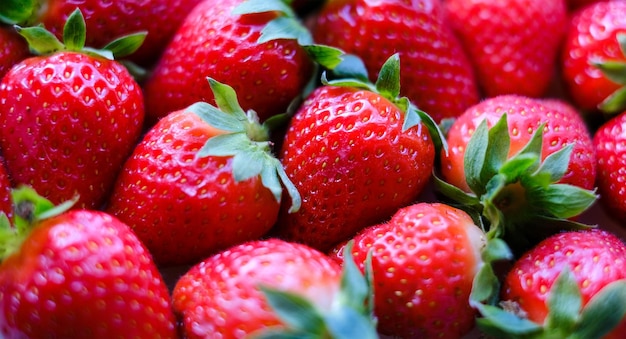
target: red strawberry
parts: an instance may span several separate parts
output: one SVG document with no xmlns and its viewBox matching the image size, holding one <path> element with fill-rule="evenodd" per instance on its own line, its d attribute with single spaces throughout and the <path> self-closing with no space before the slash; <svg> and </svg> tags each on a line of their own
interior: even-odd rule
<svg viewBox="0 0 626 339">
<path fill-rule="evenodd" d="M 2 159 L 0 159 L 0 213 L 4 213 L 10 220 L 12 217 L 12 203 L 10 195 L 12 184 L 11 186 L 11 181 L 7 173 Z"/>
<path fill-rule="evenodd" d="M 273 239 L 248 242 L 235 246 L 208 258 L 193 267 L 179 279 L 173 291 L 173 304 L 175 311 L 180 317 L 185 338 L 204 338 L 218 334 L 222 338 L 240 338 L 259 334 L 269 337 L 318 338 L 377 338 L 371 317 L 371 308 L 367 304 L 371 302 L 371 288 L 368 281 L 359 276 L 359 269 L 348 265 L 342 276 L 341 267 L 325 254 L 304 245 Z"/>
<path fill-rule="evenodd" d="M 386 219 L 400 207 L 410 204 L 420 193 L 430 179 L 435 153 L 433 139 L 438 140 L 439 135 L 431 135 L 428 130 L 435 131 L 434 122 L 421 112 L 427 119 L 422 122 L 415 107 L 410 104 L 406 98 L 398 99 L 399 89 L 399 61 L 397 53 L 383 67 L 381 79 L 375 85 L 350 79 L 344 83 L 337 79 L 315 90 L 304 102 L 294 116 L 287 131 L 281 154 L 281 161 L 288 176 L 302 195 L 302 206 L 298 212 L 288 213 L 286 208 L 282 209 L 274 234 L 283 238 L 304 243 L 322 250 L 326 250 L 365 227 Z"/>
<path fill-rule="evenodd" d="M 458 209 L 439 203 L 418 203 L 398 210 L 389 222 L 368 227 L 355 236 L 352 252 L 357 263 L 363 269 L 367 254 L 371 249 L 374 289 L 374 312 L 379 320 L 378 329 L 381 334 L 406 338 L 460 338 L 473 328 L 476 311 L 469 306 L 469 298 L 473 280 L 483 263 L 480 254 L 486 243 L 485 234 L 474 223 L 468 214 Z M 332 251 L 337 260 L 341 261 L 344 245 L 340 245 Z"/>
<path fill-rule="evenodd" d="M 4 76 L 13 65 L 30 56 L 28 45 L 24 39 L 12 29 L 0 25 L 0 79 Z"/>
<path fill-rule="evenodd" d="M 626 112 L 611 119 L 598 128 L 593 139 L 597 160 L 597 183 L 600 194 L 601 200 L 606 210 L 615 217 L 617 221 L 623 222 L 626 218 L 626 150 L 623 146 L 626 141 Z"/>
<path fill-rule="evenodd" d="M 19 211 L 15 221 L 16 229 L 2 224 L 2 261 L 0 265 L 0 336 L 4 338 L 132 338 L 177 338 L 174 313 L 171 308 L 169 292 L 148 251 L 127 226 L 115 218 L 102 212 L 90 210 L 65 211 L 68 205 L 55 208 L 50 202 L 39 197 L 32 190 L 25 188 L 15 192 L 14 200 Z"/>
<path fill-rule="evenodd" d="M 255 109 L 262 121 L 275 114 L 285 112 L 292 100 L 298 96 L 311 77 L 313 68 L 306 51 L 293 39 L 271 39 L 263 43 L 258 42 L 264 27 L 274 19 L 286 17 L 276 12 L 267 12 L 248 14 L 237 14 L 233 12 L 236 7 L 245 2 L 241 0 L 208 0 L 200 3 L 187 17 L 167 48 L 146 84 L 145 90 L 148 117 L 154 121 L 175 110 L 182 109 L 198 101 L 213 103 L 213 95 L 206 81 L 207 76 L 231 86 L 241 95 L 240 102 L 244 109 Z"/>
<path fill-rule="evenodd" d="M 453 34 L 444 20 L 442 4 L 437 0 L 404 1 L 398 0 L 386 1 L 349 0 L 347 1 L 327 1 L 315 18 L 312 30 L 316 42 L 340 48 L 347 53 L 354 54 L 362 58 L 373 82 L 378 76 L 378 70 L 392 54 L 399 53 L 402 60 L 403 75 L 402 80 L 402 94 L 406 96 L 421 109 L 429 113 L 436 122 L 459 115 L 468 107 L 478 102 L 479 95 L 471 66 L 459 42 Z"/>
<path fill-rule="evenodd" d="M 622 51 L 626 46 L 626 41 L 621 43 L 617 40 L 620 34 L 624 34 L 626 40 L 626 1 L 600 1 L 583 8 L 574 15 L 570 22 L 562 53 L 562 60 L 563 78 L 572 100 L 581 109 L 587 111 L 596 111 L 600 104 L 602 109 L 619 112 L 624 109 L 624 90 L 617 91 L 626 84 L 623 74 L 626 74 L 626 57 Z M 610 106 L 602 102 L 614 93 L 618 95 Z M 608 70 L 610 77 L 604 74 L 603 69 Z"/>
<path fill-rule="evenodd" d="M 0 82 L 0 144 L 8 171 L 15 183 L 24 183 L 29 185 L 56 204 L 72 198 L 77 194 L 81 196 L 77 207 L 100 207 L 114 180 L 121 165 L 132 149 L 141 132 L 144 115 L 141 89 L 126 69 L 117 62 L 96 54 L 100 53 L 109 57 L 121 50 L 133 49 L 134 39 L 116 44 L 116 49 L 111 50 L 82 52 L 85 33 L 81 14 L 78 10 L 68 21 L 67 41 L 63 44 L 38 27 L 20 29 L 20 33 L 28 39 L 32 47 L 41 53 L 52 52 L 50 54 L 29 58 L 14 66 Z M 42 36 L 49 39 L 36 40 Z"/>
<path fill-rule="evenodd" d="M 210 79 L 219 108 L 203 103 L 197 103 L 185 109 L 170 113 L 149 130 L 125 164 L 114 188 L 107 211 L 131 226 L 152 253 L 159 264 L 185 264 L 194 263 L 219 250 L 246 241 L 256 239 L 267 233 L 277 219 L 282 188 L 278 172 L 282 171 L 279 161 L 270 154 L 267 127 L 259 125 L 251 111 L 249 116 L 239 107 L 233 89 Z M 288 188 L 293 186 L 286 182 Z M 297 209 L 297 201 L 293 208 Z"/>
<path fill-rule="evenodd" d="M 534 97 L 539 97 L 545 94 L 555 72 L 557 61 L 557 55 L 567 22 L 566 5 L 564 0 L 533 1 L 517 0 L 484 1 L 480 0 L 446 0 L 445 4 L 450 24 L 459 37 L 472 62 L 484 95 L 490 97 L 505 94 L 516 94 Z"/>
<path fill-rule="evenodd" d="M 514 337 L 603 338 L 623 338 L 626 328 L 626 245 L 613 234 L 599 230 L 576 232 L 566 232 L 549 237 L 518 259 L 504 280 L 502 299 L 502 305 L 506 311 L 501 311 L 488 306 L 484 308 L 486 318 L 481 321 L 482 328 L 496 337 Z M 515 320 L 513 311 L 520 317 Z"/>
</svg>

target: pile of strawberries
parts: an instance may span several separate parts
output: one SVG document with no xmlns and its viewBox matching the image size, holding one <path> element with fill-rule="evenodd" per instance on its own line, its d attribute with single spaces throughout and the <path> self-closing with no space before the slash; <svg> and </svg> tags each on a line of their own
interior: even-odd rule
<svg viewBox="0 0 626 339">
<path fill-rule="evenodd" d="M 621 338 L 626 330 L 626 245 L 619 228 L 626 225 L 626 37 L 626 0 L 327 0 L 2 0 L 0 7 L 0 327 L 0 338 L 455 338 L 484 336 L 496 338 Z"/>
</svg>

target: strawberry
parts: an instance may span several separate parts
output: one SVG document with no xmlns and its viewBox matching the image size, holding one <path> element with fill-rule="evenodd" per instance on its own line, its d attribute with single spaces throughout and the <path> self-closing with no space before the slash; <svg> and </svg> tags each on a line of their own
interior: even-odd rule
<svg viewBox="0 0 626 339">
<path fill-rule="evenodd" d="M 167 265 L 194 263 L 217 251 L 244 241 L 256 239 L 267 233 L 277 219 L 282 191 L 280 177 L 285 178 L 278 160 L 272 156 L 268 138 L 268 127 L 260 125 L 253 111 L 245 112 L 240 108 L 233 87 L 209 80 L 219 107 L 203 103 L 197 103 L 185 109 L 170 113 L 149 130 L 124 165 L 115 185 L 106 211 L 117 217 L 130 226 L 150 250 L 158 264 Z M 292 209 L 298 209 L 298 198 L 287 179 L 283 181 L 295 200 Z"/>
<path fill-rule="evenodd" d="M 552 338 L 622 338 L 626 327 L 626 245 L 612 233 L 600 230 L 565 232 L 548 237 L 517 260 L 504 280 L 501 305 L 502 310 L 495 306 L 482 306 L 482 312 L 485 317 L 478 322 L 482 330 L 496 337 Z"/>
<path fill-rule="evenodd" d="M 55 207 L 50 201 L 37 196 L 33 190 L 25 187 L 15 191 L 13 197 L 17 210 L 14 229 L 6 223 L 1 224 L 0 303 L 0 337 L 7 338 L 177 338 L 175 318 L 170 305 L 170 296 L 164 281 L 147 250 L 128 227 L 117 219 L 101 211 L 72 209 L 68 212 L 69 203 Z"/>
<path fill-rule="evenodd" d="M 593 142 L 597 159 L 597 184 L 601 201 L 607 212 L 615 217 L 617 221 L 622 221 L 626 219 L 626 151 L 622 146 L 626 141 L 626 112 L 612 118 L 599 127 L 594 135 Z"/>
<path fill-rule="evenodd" d="M 144 66 L 150 66 L 155 62 L 186 16 L 200 0 L 118 0 L 114 1 L 92 0 L 9 0 L 4 9 L 11 12 L 6 16 L 12 24 L 30 25 L 41 24 L 60 39 L 63 35 L 64 24 L 77 7 L 83 13 L 87 29 L 89 34 L 86 38 L 86 45 L 98 48 L 102 48 L 111 41 L 119 37 L 142 31 L 147 33 L 145 40 L 139 49 L 128 58 Z"/>
<path fill-rule="evenodd" d="M 28 45 L 24 39 L 12 29 L 0 25 L 0 79 L 6 74 L 13 65 L 30 56 Z"/>
<path fill-rule="evenodd" d="M 545 95 L 555 72 L 557 61 L 557 55 L 567 22 L 567 8 L 564 0 L 533 1 L 519 0 L 490 1 L 474 0 L 446 0 L 445 5 L 451 27 L 459 37 L 474 67 L 483 94 L 488 97 L 506 94 L 516 94 L 533 97 L 539 97 Z"/>
<path fill-rule="evenodd" d="M 2 160 L 0 158 L 0 213 L 4 213 L 8 219 L 12 219 L 12 203 L 10 195 L 11 189 L 12 188 L 11 181 L 7 173 L 4 165 Z"/>
<path fill-rule="evenodd" d="M 623 53 L 626 49 L 626 1 L 600 1 L 584 7 L 573 16 L 569 25 L 561 57 L 563 80 L 572 101 L 583 111 L 592 112 L 600 110 L 611 112 L 620 112 L 626 108 L 624 104 L 626 92 L 623 87 L 626 83 L 626 57 Z"/>
<path fill-rule="evenodd" d="M 374 290 L 374 312 L 378 319 L 378 331 L 386 335 L 405 338 L 460 338 L 473 328 L 476 311 L 469 306 L 469 297 L 474 278 L 483 264 L 481 252 L 486 245 L 486 237 L 480 228 L 476 226 L 468 214 L 456 208 L 440 203 L 416 203 L 397 211 L 388 222 L 367 227 L 351 239 L 354 243 L 352 253 L 357 264 L 363 270 L 367 254 L 371 249 Z M 331 256 L 341 263 L 345 244 L 341 244 L 331 251 Z"/>
<path fill-rule="evenodd" d="M 584 122 L 575 109 L 562 101 L 537 99 L 514 95 L 504 95 L 485 100 L 464 112 L 451 126 L 447 134 L 448 153 L 442 153 L 440 164 L 441 180 L 436 180 L 438 190 L 444 195 L 463 205 L 469 210 L 484 216 L 494 236 L 504 236 L 515 252 L 523 251 L 547 235 L 569 227 L 578 228 L 586 226 L 564 220 L 578 216 L 595 202 L 596 196 L 592 190 L 595 179 L 595 155 L 591 137 Z"/>
<path fill-rule="evenodd" d="M 400 207 L 408 205 L 416 199 L 430 178 L 434 161 L 435 147 L 433 141 L 439 141 L 439 133 L 432 119 L 412 105 L 406 97 L 399 98 L 399 55 L 391 56 L 381 72 L 380 80 L 373 84 L 367 82 L 367 75 L 361 73 L 360 78 L 343 80 L 341 76 L 331 81 L 323 80 L 325 84 L 310 94 L 293 117 L 288 128 L 280 155 L 285 171 L 302 196 L 302 204 L 299 211 L 291 213 L 282 207 L 277 224 L 272 233 L 281 238 L 304 243 L 323 251 L 348 238 L 361 229 L 388 218 Z"/>
<path fill-rule="evenodd" d="M 242 338 L 248 336 L 267 338 L 377 338 L 371 311 L 371 281 L 361 275 L 354 263 L 344 265 L 344 270 L 328 256 L 307 246 L 275 239 L 251 241 L 231 247 L 204 260 L 193 267 L 179 279 L 172 293 L 173 306 L 182 323 L 184 338 L 204 338 L 217 334 L 222 338 Z"/>
<path fill-rule="evenodd" d="M 84 48 L 85 28 L 81 13 L 77 10 L 68 20 L 64 45 L 41 27 L 19 28 L 19 32 L 28 40 L 32 48 L 42 55 L 28 58 L 17 64 L 7 73 L 0 83 L 0 145 L 8 172 L 16 184 L 24 183 L 30 185 L 42 195 L 56 203 L 70 199 L 77 194 L 81 197 L 76 207 L 97 208 L 103 203 L 122 163 L 131 151 L 141 132 L 144 115 L 143 97 L 139 86 L 127 70 L 119 63 L 111 59 L 114 54 L 121 55 L 123 51 L 132 52 L 141 41 L 141 34 L 114 41 L 108 50 L 98 51 Z"/>
<path fill-rule="evenodd" d="M 243 109 L 254 109 L 262 121 L 275 114 L 285 112 L 293 99 L 297 98 L 312 76 L 313 64 L 305 51 L 295 39 L 277 39 L 271 34 L 261 36 L 264 28 L 272 22 L 279 22 L 287 18 L 289 11 L 285 4 L 287 12 L 272 11 L 257 13 L 247 13 L 238 6 L 246 3 L 241 0 L 208 0 L 200 3 L 186 18 L 154 69 L 145 86 L 147 117 L 153 122 L 173 111 L 182 109 L 198 101 L 213 103 L 214 98 L 206 80 L 207 76 L 231 86 L 241 95 L 240 100 Z M 235 9 L 245 13 L 240 15 Z M 296 14 L 291 13 L 291 19 Z"/>
<path fill-rule="evenodd" d="M 442 4 L 437 0 L 403 1 L 399 0 L 387 1 L 350 0 L 346 1 L 328 1 L 314 17 L 312 28 L 314 39 L 317 43 L 333 46 L 360 57 L 370 73 L 370 80 L 375 81 L 381 67 L 392 54 L 399 53 L 403 63 L 402 94 L 406 96 L 421 109 L 429 113 L 436 122 L 459 115 L 468 107 L 478 102 L 479 94 L 471 65 L 460 44 L 449 28 L 448 23 L 444 20 Z"/>
</svg>

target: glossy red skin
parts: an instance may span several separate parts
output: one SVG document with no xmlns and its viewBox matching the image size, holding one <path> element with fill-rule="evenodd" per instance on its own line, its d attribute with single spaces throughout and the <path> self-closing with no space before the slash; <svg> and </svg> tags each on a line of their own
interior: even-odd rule
<svg viewBox="0 0 626 339">
<path fill-rule="evenodd" d="M 506 94 L 516 94 L 534 97 L 543 96 L 547 91 L 556 69 L 558 53 L 568 20 L 565 0 L 528 1 L 524 0 L 485 1 L 479 0 L 447 0 L 445 3 L 450 24 L 462 43 L 473 65 L 484 96 L 489 97 Z"/>
<path fill-rule="evenodd" d="M 360 56 L 368 69 L 371 81 L 375 81 L 384 62 L 394 53 L 400 53 L 401 73 L 401 94 L 407 96 L 421 109 L 428 113 L 438 122 L 445 118 L 455 117 L 460 114 L 468 107 L 478 102 L 479 94 L 471 65 L 460 44 L 444 20 L 442 7 L 439 0 L 400 1 L 349 0 L 351 1 L 328 1 L 316 16 L 312 30 L 316 42 L 338 47 L 347 52 Z"/>
<path fill-rule="evenodd" d="M 626 33 L 626 1 L 601 1 L 583 8 L 575 13 L 570 22 L 564 44 L 561 57 L 563 79 L 572 101 L 583 111 L 598 112 L 597 106 L 607 97 L 622 86 L 606 78 L 599 69 L 589 63 L 590 61 L 611 60 L 620 60 L 626 62 L 626 58 L 622 55 L 616 38 L 619 33 Z"/>
<path fill-rule="evenodd" d="M 473 222 L 469 215 L 458 209 L 439 203 L 417 203 L 400 210 L 386 223 L 368 227 L 354 237 L 353 255 L 358 266 L 363 270 L 368 251 L 372 251 L 372 260 L 375 303 L 374 310 L 378 320 L 378 331 L 389 336 L 405 338 L 459 338 L 468 333 L 474 326 L 475 311 L 468 304 L 473 279 L 482 261 L 479 253 L 482 242 L 475 242 L 485 235 Z M 342 263 L 345 243 L 331 250 L 331 256 Z"/>
<path fill-rule="evenodd" d="M 597 159 L 597 184 L 601 201 L 607 212 L 615 217 L 617 221 L 622 222 L 626 219 L 626 149 L 624 146 L 626 143 L 626 113 L 622 113 L 606 122 L 598 128 L 594 135 L 593 141 Z"/>
<path fill-rule="evenodd" d="M 283 238 L 304 243 L 324 251 L 351 236 L 364 227 L 372 225 L 390 217 L 398 208 L 408 205 L 419 195 L 430 178 L 434 159 L 434 147 L 426 126 L 418 125 L 402 133 L 403 114 L 390 101 L 372 92 L 346 87 L 327 86 L 316 89 L 305 101 L 293 118 L 287 132 L 281 153 L 281 161 L 288 176 L 298 189 L 302 198 L 302 206 L 297 213 L 287 213 L 287 205 L 283 205 L 274 234 Z"/>
<path fill-rule="evenodd" d="M 259 238 L 270 229 L 277 219 L 279 204 L 270 190 L 264 187 L 259 176 L 237 183 L 232 176 L 232 157 L 206 157 L 196 159 L 196 154 L 209 138 L 221 132 L 213 128 L 194 114 L 181 110 L 172 113 L 161 120 L 147 133 L 126 162 L 114 187 L 107 211 L 116 216 L 130 226 L 151 251 L 157 263 L 162 265 L 193 264 L 219 250 L 245 241 Z"/>
<path fill-rule="evenodd" d="M 12 66 L 26 58 L 31 56 L 26 41 L 11 28 L 2 26 L 0 26 L 0 79 L 7 73 Z"/>
<path fill-rule="evenodd" d="M 41 195 L 56 204 L 71 199 L 78 193 L 81 197 L 75 207 L 99 208 L 106 198 L 121 166 L 137 141 L 141 132 L 144 115 L 143 97 L 139 86 L 125 68 L 117 62 L 74 52 L 60 52 L 50 56 L 29 58 L 16 65 L 9 71 L 0 84 L 0 143 L 8 172 L 16 185 L 24 183 L 31 186 Z"/>
<path fill-rule="evenodd" d="M 81 11 L 85 20 L 87 32 L 86 46 L 101 48 L 112 41 L 122 36 L 146 30 L 147 36 L 141 47 L 128 58 L 144 66 L 150 66 L 155 62 L 186 16 L 201 0 L 60 0 L 46 0 L 47 6 L 36 20 L 41 23 L 49 30 L 61 38 L 67 17 L 78 7 Z"/>
<path fill-rule="evenodd" d="M 108 214 L 96 211 L 75 210 L 47 220 L 38 225 L 27 238 L 19 251 L 6 258 L 0 266 L 0 333 L 3 338 L 42 338 L 46 337 L 65 338 L 114 338 L 118 337 L 165 338 L 177 338 L 175 318 L 170 306 L 170 296 L 164 281 L 146 249 L 128 227 Z"/>
<path fill-rule="evenodd" d="M 182 109 L 198 101 L 213 103 L 214 98 L 206 77 L 211 77 L 234 88 L 239 96 L 239 102 L 245 110 L 254 109 L 262 120 L 276 114 L 285 112 L 290 102 L 299 95 L 312 75 L 312 64 L 304 50 L 293 40 L 275 40 L 261 44 L 256 44 L 262 29 L 276 15 L 271 13 L 237 16 L 229 14 L 242 0 L 208 0 L 201 3 L 190 13 L 155 67 L 145 86 L 147 110 L 150 121 L 154 121 L 175 110 Z"/>
<path fill-rule="evenodd" d="M 13 214 L 12 210 L 13 210 L 11 195 L 11 187 L 12 189 L 11 181 L 7 173 L 1 157 L 0 158 L 0 212 L 4 213 L 10 220 Z"/>
<path fill-rule="evenodd" d="M 286 242 L 276 239 L 270 239 L 249 242 L 235 246 L 208 258 L 193 267 L 178 280 L 172 294 L 174 311 L 182 322 L 183 336 L 190 339 L 203 338 L 219 332 L 221 338 L 242 338 L 258 330 L 266 329 L 273 326 L 280 328 L 285 326 L 270 308 L 259 288 L 261 284 L 298 294 L 310 300 L 323 312 L 329 312 L 333 300 L 339 291 L 341 276 L 341 267 L 326 255 L 304 245 Z"/>
<path fill-rule="evenodd" d="M 449 130 L 447 137 L 449 152 L 447 156 L 442 153 L 441 162 L 441 174 L 444 180 L 468 192 L 471 190 L 466 182 L 464 170 L 464 158 L 466 147 L 475 130 L 485 118 L 489 127 L 493 126 L 506 111 L 509 133 L 511 140 L 510 157 L 523 148 L 528 142 L 531 136 L 542 123 L 546 123 L 546 128 L 543 135 L 542 159 L 555 152 L 570 143 L 574 143 L 568 169 L 563 177 L 559 182 L 570 184 L 587 189 L 593 189 L 596 177 L 595 162 L 595 154 L 591 135 L 586 126 L 584 121 L 574 108 L 563 101 L 531 98 L 514 95 L 504 95 L 485 100 L 469 109 L 458 118 Z"/>
<path fill-rule="evenodd" d="M 579 286 L 584 306 L 601 288 L 614 281 L 626 279 L 626 247 L 622 241 L 614 235 L 602 230 L 593 230 L 580 232 L 565 232 L 549 237 L 518 259 L 504 280 L 502 300 L 516 301 L 527 314 L 529 319 L 542 324 L 547 314 L 546 301 L 549 295 L 549 290 L 563 269 L 568 266 Z M 615 330 L 603 338 L 612 339 L 623 338 L 626 328 L 626 317 Z"/>
</svg>

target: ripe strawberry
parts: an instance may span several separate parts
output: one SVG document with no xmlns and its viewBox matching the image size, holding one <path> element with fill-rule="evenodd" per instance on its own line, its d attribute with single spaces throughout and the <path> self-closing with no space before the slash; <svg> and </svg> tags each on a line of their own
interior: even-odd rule
<svg viewBox="0 0 626 339">
<path fill-rule="evenodd" d="M 347 1 L 327 1 L 320 11 L 316 14 L 312 30 L 314 39 L 318 43 L 333 46 L 360 57 L 370 73 L 370 80 L 374 81 L 378 76 L 378 71 L 390 55 L 399 53 L 403 63 L 402 94 L 406 96 L 421 109 L 429 113 L 436 122 L 459 115 L 468 107 L 478 102 L 479 96 L 471 65 L 458 40 L 452 33 L 444 19 L 442 5 L 439 0 L 404 1 L 399 0 L 387 1 L 349 0 Z"/>
<path fill-rule="evenodd" d="M 595 133 L 593 139 L 597 160 L 597 184 L 600 194 L 600 198 L 606 211 L 613 215 L 619 221 L 626 220 L 626 149 L 622 146 L 626 141 L 626 112 L 610 119 L 599 127 Z"/>
<path fill-rule="evenodd" d="M 292 100 L 298 96 L 311 77 L 313 69 L 313 65 L 304 49 L 293 39 L 274 39 L 266 37 L 269 41 L 258 43 L 262 30 L 274 19 L 286 18 L 277 12 L 267 12 L 247 14 L 237 14 L 233 12 L 236 7 L 245 2 L 241 0 L 210 0 L 202 2 L 190 12 L 154 69 L 152 75 L 147 81 L 145 88 L 147 113 L 150 121 L 155 121 L 173 111 L 182 109 L 198 101 L 213 103 L 212 93 L 206 81 L 207 76 L 231 86 L 241 95 L 240 102 L 244 109 L 255 109 L 262 121 L 272 115 L 285 112 Z"/>
<path fill-rule="evenodd" d="M 516 94 L 539 98 L 545 94 L 555 73 L 557 62 L 557 53 L 564 35 L 567 21 L 566 5 L 564 0 L 533 1 L 519 0 L 490 1 L 476 0 L 446 0 L 445 4 L 450 24 L 460 39 L 475 69 L 478 81 L 485 96 L 490 97 L 506 94 Z"/>
<path fill-rule="evenodd" d="M 503 310 L 488 306 L 484 308 L 486 318 L 480 322 L 481 328 L 497 330 L 489 333 L 498 337 L 521 337 L 544 338 L 623 338 L 626 327 L 626 245 L 613 234 L 600 230 L 561 233 L 547 238 L 516 261 L 504 281 L 502 299 Z M 515 329 L 510 325 L 516 323 Z"/>
<path fill-rule="evenodd" d="M 177 338 L 174 313 L 171 308 L 169 292 L 148 251 L 127 226 L 115 218 L 100 211 L 88 210 L 77 210 L 67 211 L 68 205 L 54 207 L 49 201 L 37 196 L 31 188 L 21 188 L 13 196 L 17 209 L 14 228 L 6 224 L 2 224 L 0 276 L 0 337 L 8 338 Z"/>
<path fill-rule="evenodd" d="M 473 280 L 483 263 L 481 252 L 486 244 L 485 234 L 474 223 L 467 213 L 447 205 L 438 203 L 418 203 L 398 210 L 388 222 L 368 227 L 352 238 L 354 245 L 352 252 L 355 262 L 363 269 L 367 254 L 371 249 L 374 290 L 374 312 L 378 319 L 378 331 L 383 334 L 405 338 L 448 338 L 461 337 L 473 329 L 476 312 L 469 306 L 469 297 Z M 342 244 L 333 249 L 332 256 L 341 262 L 344 249 Z"/>
<path fill-rule="evenodd" d="M 84 24 L 81 13 L 77 10 L 68 21 L 65 46 L 40 27 L 20 28 L 20 32 L 39 53 L 48 54 L 29 58 L 15 65 L 5 76 L 0 84 L 0 147 L 6 162 L 7 170 L 16 184 L 22 183 L 30 185 L 42 195 L 56 203 L 73 198 L 76 194 L 81 195 L 77 207 L 97 208 L 102 204 L 123 162 L 132 149 L 141 132 L 144 115 L 143 99 L 140 87 L 125 68 L 117 62 L 109 59 L 120 51 L 132 51 L 140 40 L 140 35 L 117 41 L 110 50 L 96 51 L 91 49 L 85 50 L 83 44 L 85 35 Z"/>
<path fill-rule="evenodd" d="M 581 9 L 572 17 L 564 44 L 561 58 L 564 82 L 572 100 L 580 109 L 587 111 L 597 111 L 599 104 L 601 109 L 619 113 L 625 108 L 624 89 L 620 90 L 626 83 L 623 74 L 626 74 L 626 57 L 623 52 L 626 48 L 626 41 L 619 42 L 618 38 L 620 34 L 626 34 L 626 1 L 600 1 L 592 4 Z M 616 97 L 609 104 L 604 100 L 615 93 Z M 607 70 L 608 74 L 604 74 L 603 70 Z"/>
<path fill-rule="evenodd" d="M 30 56 L 31 56 L 26 41 L 18 34 L 13 30 L 4 26 L 0 26 L 0 79 L 4 76 L 13 65 Z"/>
<path fill-rule="evenodd" d="M 277 219 L 282 189 L 279 177 L 284 177 L 279 161 L 271 155 L 266 126 L 261 126 L 252 112 L 245 113 L 238 105 L 236 95 L 231 87 L 210 79 L 219 108 L 203 103 L 197 103 L 185 109 L 170 113 L 149 130 L 124 165 L 115 185 L 106 211 L 117 217 L 130 226 L 150 250 L 158 263 L 165 265 L 194 263 L 219 250 L 249 240 L 256 239 L 267 233 Z M 293 196 L 292 185 L 285 181 L 285 185 Z M 293 209 L 298 209 L 296 199 Z"/>
<path fill-rule="evenodd" d="M 383 67 L 380 80 L 375 85 L 350 79 L 343 82 L 339 78 L 327 83 L 309 95 L 293 117 L 286 134 L 280 157 L 286 173 L 303 197 L 300 210 L 291 214 L 283 207 L 273 234 L 282 238 L 304 243 L 321 250 L 327 250 L 337 243 L 348 238 L 361 229 L 388 218 L 400 207 L 410 204 L 420 193 L 430 178 L 433 166 L 435 150 L 433 139 L 438 140 L 439 136 L 432 120 L 409 103 L 406 98 L 399 98 L 399 57 L 396 53 Z M 361 79 L 368 79 L 362 73 Z"/>
<path fill-rule="evenodd" d="M 584 122 L 576 110 L 562 101 L 537 99 L 514 95 L 506 95 L 487 99 L 464 112 L 451 126 L 447 134 L 448 153 L 441 156 L 441 175 L 444 182 L 437 181 L 439 189 L 443 194 L 485 216 L 495 234 L 505 236 L 515 251 L 522 251 L 547 235 L 558 231 L 565 227 L 579 228 L 583 226 L 563 220 L 577 216 L 592 204 L 596 197 L 592 191 L 595 179 L 595 155 L 591 137 Z"/>
<path fill-rule="evenodd" d="M 354 265 L 346 264 L 342 276 L 341 267 L 328 256 L 307 246 L 275 239 L 249 241 L 216 254 L 197 264 L 179 279 L 173 291 L 173 307 L 181 320 L 184 338 L 204 338 L 219 333 L 221 338 L 242 338 L 247 336 L 307 338 L 377 338 L 371 312 L 371 286 Z"/>
</svg>

